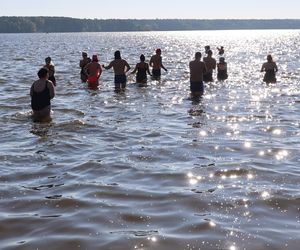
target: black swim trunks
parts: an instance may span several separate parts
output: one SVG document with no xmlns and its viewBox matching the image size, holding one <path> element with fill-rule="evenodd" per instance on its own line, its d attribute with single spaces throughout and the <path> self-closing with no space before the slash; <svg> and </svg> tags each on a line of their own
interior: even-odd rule
<svg viewBox="0 0 300 250">
<path fill-rule="evenodd" d="M 116 86 L 114 87 L 119 89 L 120 87 L 124 88 L 126 87 L 126 83 L 127 79 L 125 74 L 121 75 L 115 75 L 114 81 L 115 85 Z"/>
<path fill-rule="evenodd" d="M 154 78 L 159 78 L 161 75 L 161 69 L 152 69 L 152 74 Z"/>
<path fill-rule="evenodd" d="M 199 92 L 204 93 L 204 86 L 203 81 L 199 81 L 195 82 L 190 82 L 190 91 L 193 92 Z"/>
</svg>

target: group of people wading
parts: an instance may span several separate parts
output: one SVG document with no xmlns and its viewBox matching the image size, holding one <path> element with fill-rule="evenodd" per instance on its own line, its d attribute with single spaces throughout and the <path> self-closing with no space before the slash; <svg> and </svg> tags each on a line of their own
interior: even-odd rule
<svg viewBox="0 0 300 250">
<path fill-rule="evenodd" d="M 98 86 L 100 77 L 102 73 L 102 68 L 107 70 L 113 68 L 114 72 L 114 77 L 115 91 L 118 92 L 125 90 L 127 81 L 127 74 L 136 74 L 136 82 L 141 86 L 146 86 L 147 80 L 147 75 L 149 75 L 155 80 L 159 80 L 161 76 L 161 69 L 167 71 L 162 62 L 161 49 L 156 49 L 156 53 L 150 57 L 149 65 L 145 60 L 143 53 L 140 57 L 140 62 L 137 63 L 133 71 L 128 73 L 131 68 L 127 61 L 122 59 L 120 51 L 115 51 L 113 60 L 106 66 L 100 64 L 97 55 L 93 55 L 91 60 L 88 56 L 86 52 L 82 52 L 82 58 L 79 64 L 81 71 L 80 73 L 82 82 L 87 82 L 90 87 L 94 87 Z M 206 56 L 201 60 L 202 56 L 201 52 L 196 52 L 194 60 L 190 61 L 189 65 L 190 73 L 190 89 L 192 97 L 199 97 L 203 95 L 204 91 L 204 82 L 213 82 L 213 71 L 217 69 L 217 79 L 222 82 L 228 78 L 227 69 L 227 64 L 224 57 L 224 47 L 218 48 L 219 59 L 217 64 L 216 59 L 212 57 L 213 53 L 209 46 L 205 46 L 205 52 Z M 52 118 L 50 117 L 51 109 L 51 104 L 50 100 L 55 97 L 55 88 L 56 84 L 55 73 L 55 68 L 50 57 L 45 58 L 45 64 L 38 72 L 39 79 L 32 84 L 30 91 L 31 101 L 31 105 L 33 113 L 33 117 L 35 121 L 48 121 Z M 263 81 L 267 83 L 276 83 L 276 73 L 278 69 L 276 64 L 273 60 L 271 55 L 267 55 L 267 62 L 262 64 L 261 72 L 265 72 Z M 152 71 L 150 73 L 150 67 L 152 67 Z"/>
</svg>

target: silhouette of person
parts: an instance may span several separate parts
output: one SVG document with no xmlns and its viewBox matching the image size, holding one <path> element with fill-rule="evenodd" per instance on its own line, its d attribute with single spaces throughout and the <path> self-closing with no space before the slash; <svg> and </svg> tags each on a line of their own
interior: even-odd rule
<svg viewBox="0 0 300 250">
<path fill-rule="evenodd" d="M 51 119 L 50 115 L 51 111 L 51 102 L 50 100 L 54 98 L 55 94 L 55 91 L 53 83 L 49 80 L 48 81 L 49 74 L 49 70 L 46 68 L 41 68 L 38 72 L 38 74 L 39 80 L 35 81 L 32 85 L 30 89 L 31 102 L 31 106 L 33 113 L 33 119 L 40 122 L 47 121 Z"/>
<path fill-rule="evenodd" d="M 81 69 L 80 76 L 81 74 L 81 80 L 82 82 L 86 82 L 88 78 L 87 72 L 85 71 L 85 67 L 89 62 L 90 64 L 91 60 L 88 56 L 86 52 L 82 52 L 82 59 L 80 61 L 79 65 Z"/>
<path fill-rule="evenodd" d="M 53 85 L 56 86 L 56 80 L 54 75 L 55 73 L 55 67 L 52 61 L 51 57 L 47 57 L 46 59 L 45 57 L 45 63 L 47 63 L 43 66 L 48 69 L 49 73 L 49 78 L 48 78 L 51 82 L 52 80 Z"/>
<path fill-rule="evenodd" d="M 219 63 L 217 63 L 217 79 L 221 81 L 222 80 L 226 80 L 228 78 L 227 69 L 227 62 L 226 64 L 225 59 L 224 57 L 220 57 L 219 59 Z"/>
<path fill-rule="evenodd" d="M 149 62 L 149 63 L 152 68 L 152 74 L 153 78 L 157 80 L 160 79 L 161 73 L 161 68 L 163 68 L 166 72 L 167 70 L 162 63 L 161 50 L 162 49 L 158 49 L 160 48 L 156 49 L 156 54 L 152 56 Z"/>
<path fill-rule="evenodd" d="M 221 56 L 225 53 L 224 48 L 223 46 L 219 47 L 221 48 L 217 47 L 218 51 L 218 54 Z"/>
<path fill-rule="evenodd" d="M 276 63 L 274 62 L 272 57 L 271 55 L 267 55 L 267 62 L 263 63 L 261 70 L 261 72 L 265 72 L 265 74 L 263 80 L 264 82 L 269 83 L 276 83 L 276 73 L 278 70 Z"/>
<path fill-rule="evenodd" d="M 149 64 L 145 62 L 145 56 L 142 54 L 140 57 L 140 62 L 136 64 L 135 68 L 131 73 L 131 74 L 135 74 L 137 71 L 136 77 L 136 81 L 137 83 L 146 84 L 147 82 L 147 72 L 151 77 L 151 74 L 149 68 Z"/>
<path fill-rule="evenodd" d="M 113 68 L 115 75 L 114 79 L 115 87 L 115 91 L 119 92 L 121 90 L 125 90 L 126 86 L 127 79 L 126 74 L 130 69 L 130 67 L 126 60 L 123 59 L 122 60 L 120 51 L 115 51 L 114 56 L 115 59 L 113 61 L 112 60 L 108 66 L 104 66 L 103 64 L 103 68 L 108 69 Z"/>
<path fill-rule="evenodd" d="M 214 69 L 215 71 L 216 67 L 216 60 L 212 57 L 212 53 L 213 54 L 211 50 L 208 50 L 207 55 L 207 56 L 203 58 L 204 63 L 205 63 L 207 70 L 207 71 L 203 76 L 203 81 L 206 82 L 213 82 L 213 76 L 212 78 L 213 72 Z"/>
<path fill-rule="evenodd" d="M 206 72 L 207 71 L 205 63 L 201 61 L 202 54 L 200 52 L 196 52 L 195 55 L 195 59 L 189 63 L 190 75 L 190 90 L 193 97 L 195 97 L 203 95 L 204 91 L 203 76 Z"/>
<path fill-rule="evenodd" d="M 93 55 L 92 57 L 92 61 L 85 66 L 84 70 L 87 74 L 88 78 L 87 77 L 87 81 L 89 85 L 90 86 L 97 86 L 99 83 L 99 79 L 102 72 L 102 69 L 98 59 L 97 55 Z"/>
<path fill-rule="evenodd" d="M 209 49 L 210 51 L 210 47 L 211 46 L 207 45 L 203 48 L 205 49 L 205 54 L 208 54 Z"/>
</svg>

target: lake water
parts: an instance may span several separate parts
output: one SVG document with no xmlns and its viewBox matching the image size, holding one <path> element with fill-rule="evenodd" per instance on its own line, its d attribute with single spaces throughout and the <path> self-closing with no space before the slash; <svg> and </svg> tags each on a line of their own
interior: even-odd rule
<svg viewBox="0 0 300 250">
<path fill-rule="evenodd" d="M 226 249 L 230 250 L 299 249 L 300 239 L 300 67 L 300 30 L 253 30 L 249 31 L 218 31 L 119 33 L 23 34 L 0 34 L 0 119 L 1 163 L 0 186 L 0 249 L 45 250 L 49 249 L 157 250 Z M 111 70 L 103 72 L 99 89 L 92 90 L 80 82 L 79 65 L 82 50 L 89 54 L 98 53 L 101 62 L 106 64 L 113 59 L 113 52 L 118 49 L 133 68 L 139 60 L 139 55 L 143 52 L 148 60 L 158 46 L 162 49 L 163 62 L 169 72 L 163 72 L 161 81 L 148 80 L 148 87 L 141 88 L 134 84 L 134 77 L 130 75 L 126 93 L 120 94 L 114 93 L 113 74 Z M 188 64 L 198 50 L 203 51 L 205 45 L 210 45 L 217 59 L 217 46 L 225 46 L 229 80 L 205 85 L 205 95 L 198 103 L 189 98 L 189 73 Z M 53 114 L 51 123 L 34 123 L 31 118 L 29 89 L 46 56 L 51 56 L 56 67 L 57 88 L 55 98 L 52 102 Z M 278 65 L 277 83 L 268 86 L 262 82 L 263 74 L 259 72 L 268 52 L 272 54 Z"/>
</svg>

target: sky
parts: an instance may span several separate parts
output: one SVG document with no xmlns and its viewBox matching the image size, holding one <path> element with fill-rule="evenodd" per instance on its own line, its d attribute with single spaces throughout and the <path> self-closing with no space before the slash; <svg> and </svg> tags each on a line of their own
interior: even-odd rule
<svg viewBox="0 0 300 250">
<path fill-rule="evenodd" d="M 300 19 L 300 1 L 298 0 L 199 0 L 153 0 L 149 1 L 133 0 L 53 0 L 46 1 L 35 0 L 0 0 L 0 16 L 61 16 L 77 18 L 105 19 L 109 19 L 113 18 L 118 19 L 166 19 L 170 18 L 189 19 Z"/>
</svg>

